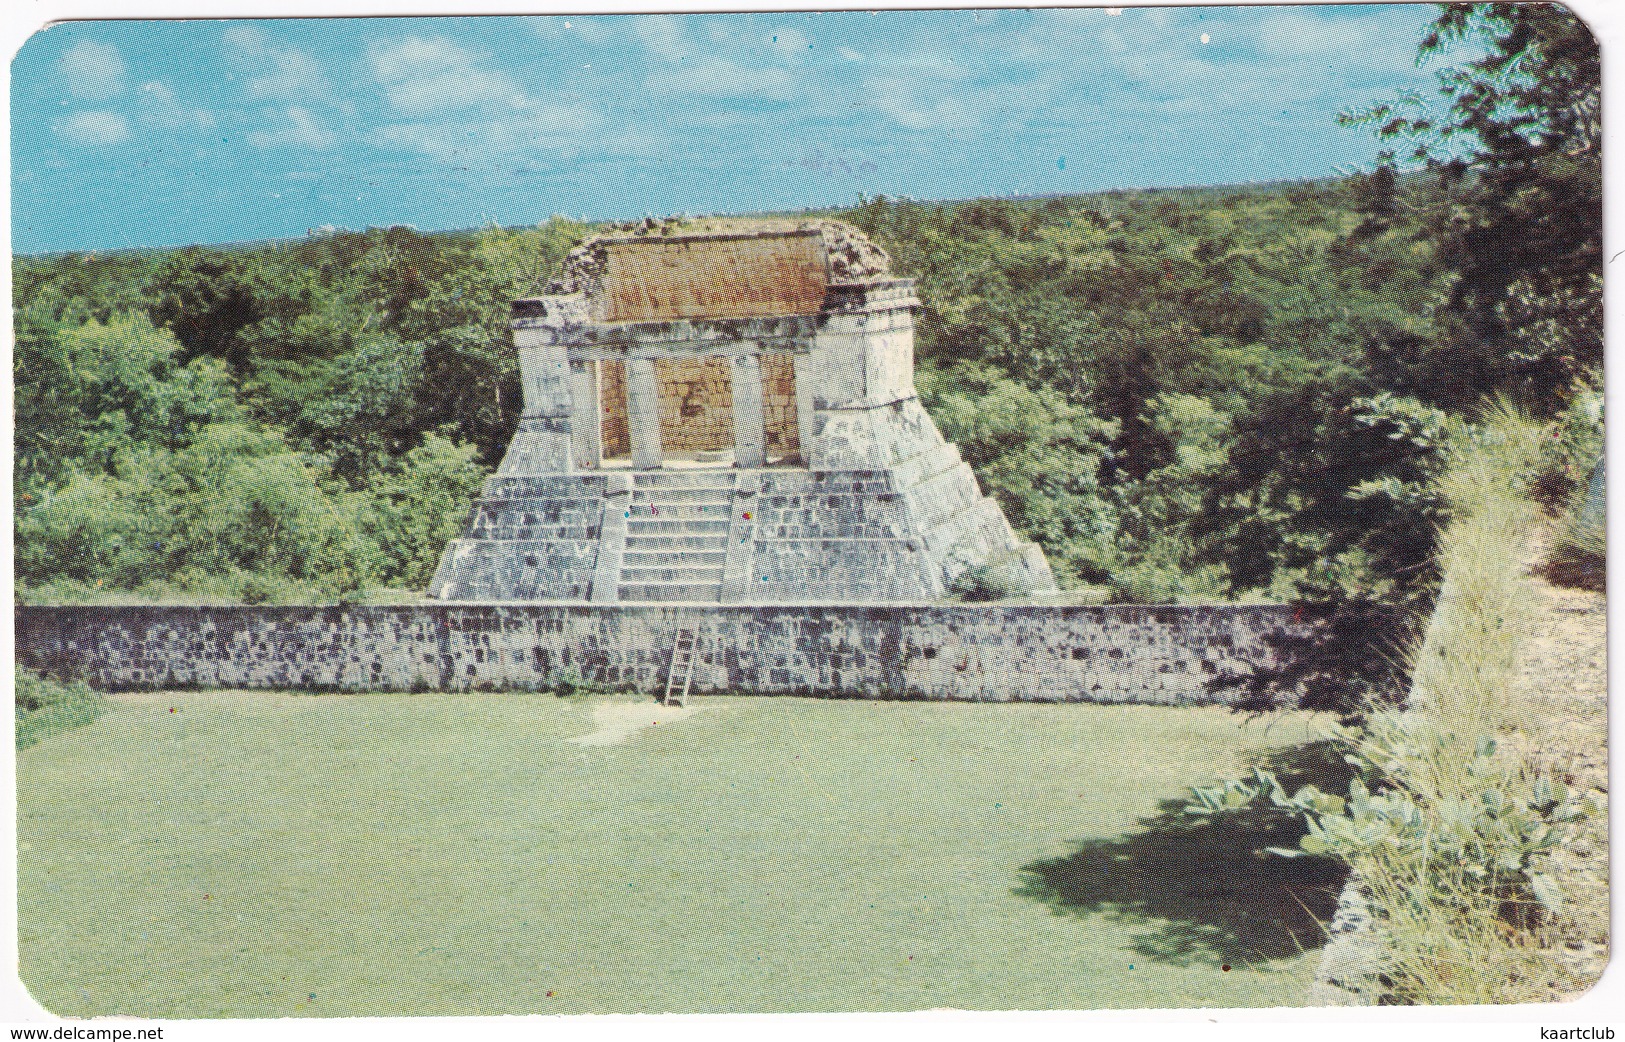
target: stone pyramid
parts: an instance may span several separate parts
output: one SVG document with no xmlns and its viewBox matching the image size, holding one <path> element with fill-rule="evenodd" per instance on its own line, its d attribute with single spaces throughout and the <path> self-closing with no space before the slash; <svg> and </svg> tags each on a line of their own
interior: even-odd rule
<svg viewBox="0 0 1625 1042">
<path fill-rule="evenodd" d="M 1041 550 L 1021 540 L 923 409 L 913 386 L 913 316 L 919 305 L 911 279 L 892 277 L 885 253 L 850 226 L 832 222 L 646 222 L 583 242 L 542 296 L 514 301 L 511 318 L 524 392 L 524 414 L 507 454 L 474 506 L 463 536 L 448 544 L 429 593 L 442 600 L 729 603 L 904 603 L 943 600 L 957 577 L 972 569 L 991 569 L 1007 588 L 1042 594 L 1056 587 Z"/>
</svg>

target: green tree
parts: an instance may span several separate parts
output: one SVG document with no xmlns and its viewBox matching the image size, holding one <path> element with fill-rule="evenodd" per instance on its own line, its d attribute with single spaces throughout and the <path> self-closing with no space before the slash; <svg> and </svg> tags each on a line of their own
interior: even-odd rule
<svg viewBox="0 0 1625 1042">
<path fill-rule="evenodd" d="M 447 541 L 460 535 L 470 505 L 479 492 L 487 471 L 476 462 L 477 448 L 453 441 L 439 433 L 430 433 L 375 490 L 364 522 L 369 538 L 378 549 L 382 562 L 381 581 L 412 589 L 423 589 L 430 582 Z"/>
<path fill-rule="evenodd" d="M 14 363 L 15 422 L 14 457 L 19 495 L 31 501 L 76 470 L 94 474 L 109 472 L 118 453 L 142 446 L 181 448 L 206 424 L 238 415 L 227 373 L 218 361 L 200 358 L 181 365 L 181 347 L 166 330 L 157 329 L 141 313 L 73 324 L 42 316 L 32 307 L 17 311 Z"/>
<path fill-rule="evenodd" d="M 424 377 L 423 348 L 403 343 L 388 333 L 368 333 L 354 339 L 351 349 L 332 359 L 281 361 L 265 366 L 255 389 L 263 407 L 273 418 L 286 425 L 289 435 L 300 445 L 331 460 L 333 474 L 361 488 L 389 462 L 405 454 L 423 438 L 419 405 Z"/>
<path fill-rule="evenodd" d="M 1458 187 L 1447 203 L 1428 215 L 1438 247 L 1437 262 L 1451 277 L 1439 328 L 1440 346 L 1431 367 L 1436 399 L 1468 403 L 1493 390 L 1511 392 L 1544 415 L 1559 409 L 1577 376 L 1601 365 L 1601 88 L 1599 47 L 1584 23 L 1556 4 L 1475 3 L 1443 5 L 1420 47 L 1421 60 L 1445 59 L 1466 49 L 1473 57 L 1443 66 L 1437 72 L 1442 113 L 1418 93 L 1339 117 L 1346 123 L 1372 126 L 1379 138 L 1407 149 L 1383 153 L 1381 163 L 1421 162 Z"/>
<path fill-rule="evenodd" d="M 1043 547 L 1060 579 L 1069 585 L 1104 581 L 1115 529 L 1115 515 L 1099 481 L 1099 469 L 1116 428 L 1052 389 L 1033 390 L 989 365 L 960 365 L 949 374 L 928 365 L 919 372 L 922 400 L 947 438 L 956 444 L 989 494 L 996 498 L 1014 528 Z"/>
<path fill-rule="evenodd" d="M 313 459 L 290 448 L 280 432 L 250 423 L 212 423 L 179 450 L 144 444 L 119 453 L 110 474 L 74 473 L 62 487 L 49 491 L 17 517 L 17 559 L 18 579 L 36 586 L 63 579 L 101 588 L 131 590 L 144 587 L 221 589 L 234 578 L 259 578 L 261 589 L 282 579 L 334 595 L 366 587 L 377 572 L 376 554 L 359 526 L 362 497 L 333 486 Z"/>
<path fill-rule="evenodd" d="M 224 360 L 234 373 L 248 372 L 252 359 L 244 332 L 270 314 L 265 279 L 253 263 L 237 254 L 191 249 L 176 252 L 162 266 L 149 290 L 152 300 L 148 310 L 153 321 L 169 330 L 186 349 L 187 358 L 205 355 Z"/>
</svg>

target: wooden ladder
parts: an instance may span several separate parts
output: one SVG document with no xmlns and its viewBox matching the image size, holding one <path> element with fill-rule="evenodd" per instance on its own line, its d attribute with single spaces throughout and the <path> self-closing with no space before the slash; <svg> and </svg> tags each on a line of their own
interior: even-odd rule
<svg viewBox="0 0 1625 1042">
<path fill-rule="evenodd" d="M 685 627 L 678 629 L 663 699 L 665 705 L 685 706 L 691 685 L 697 653 L 698 636 L 696 630 Z"/>
</svg>

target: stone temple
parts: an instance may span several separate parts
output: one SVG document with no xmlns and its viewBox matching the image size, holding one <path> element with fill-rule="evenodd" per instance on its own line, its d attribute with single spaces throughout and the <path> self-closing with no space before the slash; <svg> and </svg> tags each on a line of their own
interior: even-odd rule
<svg viewBox="0 0 1625 1042">
<path fill-rule="evenodd" d="M 888 256 L 849 225 L 829 222 L 647 222 L 579 245 L 541 296 L 514 301 L 511 325 L 519 358 L 525 409 L 506 456 L 475 504 L 463 535 L 447 545 L 430 596 L 455 601 L 758 603 L 912 603 L 946 599 L 956 578 L 974 568 L 990 569 L 1006 588 L 1044 594 L 1056 586 L 1040 549 L 1015 537 L 996 502 L 982 495 L 970 468 L 941 436 L 919 401 L 913 383 L 913 315 L 920 305 L 911 280 L 892 276 Z"/>
</svg>

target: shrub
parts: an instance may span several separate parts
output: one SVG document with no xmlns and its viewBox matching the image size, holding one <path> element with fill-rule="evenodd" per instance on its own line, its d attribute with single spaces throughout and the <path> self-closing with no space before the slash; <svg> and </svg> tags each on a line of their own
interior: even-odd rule
<svg viewBox="0 0 1625 1042">
<path fill-rule="evenodd" d="M 957 599 L 969 602 L 988 602 L 1020 597 L 1030 592 L 1030 584 L 1023 582 L 1019 572 L 1007 564 L 996 562 L 964 571 L 949 583 L 949 594 Z"/>
<path fill-rule="evenodd" d="M 83 682 L 62 683 L 21 666 L 16 666 L 14 703 L 15 723 L 15 748 L 20 751 L 33 745 L 45 737 L 94 720 L 103 712 L 102 696 Z"/>
<path fill-rule="evenodd" d="M 556 696 L 566 698 L 597 693 L 602 690 L 601 686 L 583 677 L 576 667 L 570 666 L 552 672 L 548 678 L 549 687 Z"/>
<path fill-rule="evenodd" d="M 1456 793 L 1431 800 L 1395 781 L 1416 778 L 1439 751 L 1463 744 L 1459 735 L 1424 732 L 1393 717 L 1376 728 L 1401 741 L 1385 748 L 1368 740 L 1355 745 L 1356 754 L 1348 758 L 1362 770 L 1350 783 L 1347 798 L 1321 792 L 1311 784 L 1290 795 L 1272 772 L 1256 768 L 1253 778 L 1195 790 L 1189 813 L 1209 815 L 1267 803 L 1303 818 L 1308 828 L 1297 849 L 1270 848 L 1277 856 L 1325 855 L 1352 865 L 1367 857 L 1414 863 L 1431 878 L 1433 891 L 1453 892 L 1466 884 L 1486 891 L 1503 904 L 1538 904 L 1555 913 L 1562 903 L 1556 884 L 1536 870 L 1535 858 L 1573 836 L 1575 822 L 1600 812 L 1594 801 L 1541 774 L 1530 780 L 1520 772 L 1506 772 L 1495 759 L 1497 743 L 1489 737 L 1472 744 L 1474 751 Z"/>
</svg>

